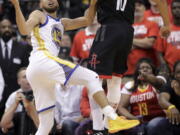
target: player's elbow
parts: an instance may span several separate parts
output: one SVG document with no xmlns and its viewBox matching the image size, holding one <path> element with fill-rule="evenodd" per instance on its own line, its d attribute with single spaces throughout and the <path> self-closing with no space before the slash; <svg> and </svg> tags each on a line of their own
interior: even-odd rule
<svg viewBox="0 0 180 135">
<path fill-rule="evenodd" d="M 93 22 L 93 18 L 89 17 L 85 19 L 86 26 L 88 26 L 92 24 Z"/>
<path fill-rule="evenodd" d="M 88 21 L 87 21 L 83 24 L 86 26 L 88 26 L 92 24 Z"/>
<path fill-rule="evenodd" d="M 19 30 L 20 34 L 26 36 L 26 35 L 30 35 L 30 31 L 28 26 L 26 26 L 19 28 Z"/>
</svg>

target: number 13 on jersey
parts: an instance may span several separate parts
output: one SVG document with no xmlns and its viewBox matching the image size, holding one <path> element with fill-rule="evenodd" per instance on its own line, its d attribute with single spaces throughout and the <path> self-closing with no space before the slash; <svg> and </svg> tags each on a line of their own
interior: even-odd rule
<svg viewBox="0 0 180 135">
<path fill-rule="evenodd" d="M 124 11 L 125 9 L 125 5 L 126 7 L 127 0 L 115 0 L 117 1 L 116 4 L 116 10 L 119 11 L 119 10 Z"/>
</svg>

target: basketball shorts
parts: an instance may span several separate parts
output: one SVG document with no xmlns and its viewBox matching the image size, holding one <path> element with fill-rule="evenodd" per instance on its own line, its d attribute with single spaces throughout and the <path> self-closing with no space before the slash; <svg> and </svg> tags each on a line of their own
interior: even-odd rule
<svg viewBox="0 0 180 135">
<path fill-rule="evenodd" d="M 133 34 L 134 30 L 131 25 L 124 23 L 126 22 L 120 22 L 118 23 L 109 23 L 101 25 L 101 26 L 98 30 L 91 49 L 90 52 L 88 64 L 88 68 L 98 73 L 101 78 L 110 78 L 113 76 L 111 75 L 120 76 L 127 70 L 127 58 L 132 46 Z"/>
<path fill-rule="evenodd" d="M 77 85 L 85 85 L 88 81 L 98 77 L 98 75 L 94 72 L 90 70 L 74 64 L 70 62 L 51 55 L 46 51 L 41 51 L 34 54 L 30 57 L 30 63 L 28 67 L 26 72 L 27 78 L 32 88 L 35 99 L 36 108 L 39 113 L 55 107 L 56 98 L 55 91 L 55 85 L 58 83 L 64 85 L 68 84 Z M 93 89 L 102 90 L 100 83 L 97 83 L 97 84 L 93 86 Z"/>
</svg>

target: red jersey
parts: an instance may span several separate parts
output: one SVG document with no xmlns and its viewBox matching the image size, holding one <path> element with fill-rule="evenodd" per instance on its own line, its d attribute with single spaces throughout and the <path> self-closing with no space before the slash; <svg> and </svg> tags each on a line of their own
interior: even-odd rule
<svg viewBox="0 0 180 135">
<path fill-rule="evenodd" d="M 167 39 L 163 39 L 159 37 L 157 42 L 156 47 L 157 51 L 162 52 L 164 54 L 164 58 L 168 64 L 171 69 L 172 70 L 174 63 L 178 60 L 180 60 L 180 26 L 171 25 L 171 32 L 168 38 Z"/>
<path fill-rule="evenodd" d="M 154 49 L 153 47 L 149 49 L 144 49 L 138 48 L 132 49 L 129 55 L 128 56 L 127 65 L 128 67 L 128 71 L 124 74 L 127 75 L 132 75 L 134 72 L 136 64 L 137 63 L 139 59 L 144 58 L 144 57 L 151 58 L 154 62 L 156 65 L 157 61 L 156 54 Z M 157 37 L 159 32 L 159 28 L 157 24 L 153 22 L 149 21 L 145 19 L 143 21 L 139 23 L 135 23 L 133 24 L 134 30 L 134 37 L 137 38 L 141 39 L 142 37 L 142 39 L 146 37 Z"/>
<path fill-rule="evenodd" d="M 157 14 L 153 13 L 152 10 L 148 9 L 150 10 L 146 10 L 144 14 L 144 16 L 147 20 L 152 21 L 157 23 L 159 27 L 163 26 L 163 20 L 160 14 L 159 13 Z"/>
<path fill-rule="evenodd" d="M 157 94 L 154 88 L 150 85 L 148 85 L 147 88 L 142 90 L 143 89 L 136 88 L 138 89 L 134 92 L 132 92 L 130 99 L 131 113 L 136 116 L 141 115 L 143 116 L 143 120 L 146 122 L 149 121 L 155 117 L 159 116 L 163 116 L 165 115 L 163 111 L 159 105 L 158 103 Z"/>
<path fill-rule="evenodd" d="M 71 50 L 70 55 L 71 56 L 81 59 L 88 58 L 90 49 L 92 45 L 95 35 L 94 33 L 90 33 L 87 28 L 84 30 L 82 30 L 77 33 L 74 38 L 73 43 Z"/>
<path fill-rule="evenodd" d="M 146 10 L 144 14 L 144 16 L 147 20 L 156 22 L 157 23 L 159 27 L 163 26 L 164 22 L 163 24 L 163 20 L 160 14 L 161 13 L 153 13 L 151 9 L 147 10 Z M 171 6 L 172 0 L 167 0 L 168 8 L 168 9 L 169 14 L 170 18 L 171 23 L 173 19 L 172 20 Z"/>
</svg>

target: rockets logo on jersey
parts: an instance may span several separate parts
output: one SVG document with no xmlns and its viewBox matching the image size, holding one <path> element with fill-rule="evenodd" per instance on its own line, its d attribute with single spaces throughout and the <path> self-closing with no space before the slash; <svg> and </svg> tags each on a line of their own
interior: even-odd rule
<svg viewBox="0 0 180 135">
<path fill-rule="evenodd" d="M 57 47 L 58 49 L 60 46 L 62 38 L 62 34 L 61 30 L 57 24 L 56 24 L 52 26 L 51 37 L 52 35 L 52 40 Z"/>
</svg>

